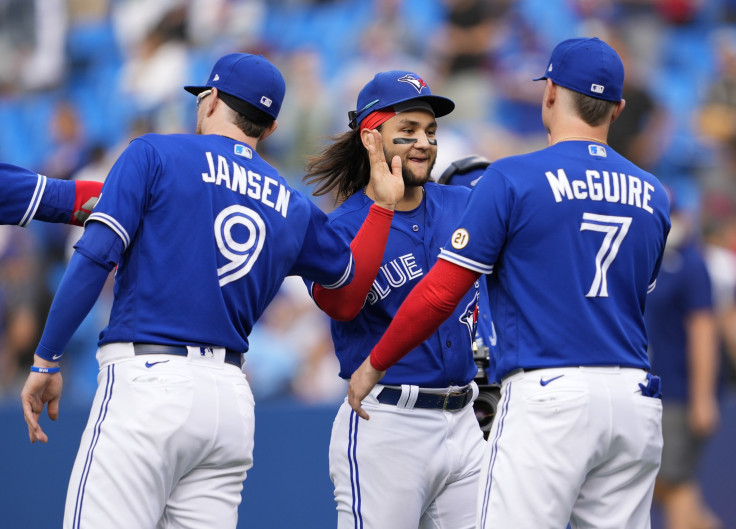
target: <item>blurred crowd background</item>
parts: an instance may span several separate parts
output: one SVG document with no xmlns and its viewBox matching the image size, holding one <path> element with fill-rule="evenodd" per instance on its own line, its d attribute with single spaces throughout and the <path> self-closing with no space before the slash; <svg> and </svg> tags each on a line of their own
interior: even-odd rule
<svg viewBox="0 0 736 529">
<path fill-rule="evenodd" d="M 679 205 L 690 213 L 693 233 L 701 245 L 711 273 L 721 331 L 724 379 L 733 383 L 733 362 L 726 346 L 733 343 L 736 283 L 736 0 L 65 0 L 0 0 L 0 159 L 55 178 L 101 180 L 130 139 L 146 132 L 194 132 L 196 102 L 181 86 L 204 83 L 217 57 L 235 51 L 264 54 L 282 70 L 288 86 L 277 133 L 260 145 L 263 155 L 297 188 L 309 192 L 301 182 L 305 160 L 331 136 L 347 130 L 347 112 L 354 109 L 357 92 L 376 72 L 398 68 L 417 72 L 435 92 L 454 99 L 457 110 L 439 121 L 439 155 L 434 178 L 454 159 L 475 153 L 493 160 L 547 145 L 539 110 L 543 85 L 530 80 L 542 74 L 553 46 L 565 37 L 599 36 L 617 48 L 626 65 L 625 112 L 612 128 L 611 146 L 657 176 L 674 190 Z M 0 399 L 18 399 L 49 305 L 81 228 L 34 223 L 30 227 L 0 226 Z M 300 279 L 290 278 L 253 332 L 246 366 L 257 401 L 296 399 L 308 403 L 338 402 L 345 396 L 345 384 L 339 379 L 326 317 L 314 308 Z M 95 339 L 107 320 L 111 294 L 109 286 L 71 343 L 64 362 L 65 401 L 90 399 L 96 385 Z M 335 205 L 330 197 L 317 201 L 326 212 Z"/>
</svg>

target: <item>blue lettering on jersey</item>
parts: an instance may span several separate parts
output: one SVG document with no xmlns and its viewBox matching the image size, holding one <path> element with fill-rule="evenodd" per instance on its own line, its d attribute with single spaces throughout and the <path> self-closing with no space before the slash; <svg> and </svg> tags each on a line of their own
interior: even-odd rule
<svg viewBox="0 0 736 529">
<path fill-rule="evenodd" d="M 546 171 L 545 173 L 556 202 L 561 202 L 565 197 L 568 201 L 575 199 L 580 200 L 603 201 L 628 205 L 643 209 L 649 213 L 654 214 L 651 206 L 652 194 L 655 190 L 654 186 L 638 177 L 615 172 L 591 170 L 585 170 L 585 179 L 574 179 L 570 181 L 563 169 L 558 169 L 556 174 L 551 171 Z"/>
<path fill-rule="evenodd" d="M 399 288 L 409 281 L 420 277 L 424 274 L 423 269 L 418 267 L 416 263 L 416 258 L 411 252 L 392 260 L 380 267 L 379 272 L 367 297 L 367 301 L 372 305 L 378 301 L 386 298 L 393 288 Z"/>
<path fill-rule="evenodd" d="M 226 157 L 217 155 L 217 170 L 215 170 L 215 163 L 212 153 L 209 151 L 205 153 L 207 160 L 208 171 L 201 174 L 204 182 L 226 187 L 232 191 L 259 201 L 282 214 L 286 219 L 291 192 L 285 185 L 281 184 L 275 179 L 246 169 L 240 165 L 232 162 L 232 174 Z"/>
</svg>

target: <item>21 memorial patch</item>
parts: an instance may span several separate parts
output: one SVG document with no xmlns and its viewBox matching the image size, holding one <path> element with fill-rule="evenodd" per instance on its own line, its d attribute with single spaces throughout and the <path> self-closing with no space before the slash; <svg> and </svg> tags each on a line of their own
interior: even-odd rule
<svg viewBox="0 0 736 529">
<path fill-rule="evenodd" d="M 453 234 L 451 238 L 451 244 L 454 249 L 459 250 L 467 246 L 469 240 L 469 236 L 468 231 L 462 228 L 458 228 Z"/>
</svg>

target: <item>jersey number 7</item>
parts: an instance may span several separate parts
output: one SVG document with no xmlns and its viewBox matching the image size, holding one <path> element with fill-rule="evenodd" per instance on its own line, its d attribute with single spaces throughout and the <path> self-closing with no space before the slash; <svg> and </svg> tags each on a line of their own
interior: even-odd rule
<svg viewBox="0 0 736 529">
<path fill-rule="evenodd" d="M 604 233 L 605 235 L 595 258 L 595 277 L 586 297 L 608 297 L 607 280 L 607 271 L 616 257 L 622 243 L 627 234 L 632 221 L 632 217 L 613 216 L 588 213 L 584 213 L 580 231 L 588 230 Z"/>
</svg>

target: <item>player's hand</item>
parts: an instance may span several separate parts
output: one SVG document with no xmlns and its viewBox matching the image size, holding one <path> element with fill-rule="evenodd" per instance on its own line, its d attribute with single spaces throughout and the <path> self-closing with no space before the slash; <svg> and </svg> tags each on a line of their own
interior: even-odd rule
<svg viewBox="0 0 736 529">
<path fill-rule="evenodd" d="M 403 198 L 404 188 L 401 159 L 399 156 L 393 156 L 390 168 L 385 158 L 381 134 L 376 130 L 365 130 L 364 143 L 368 153 L 371 170 L 369 183 L 367 187 L 370 192 L 368 194 L 373 197 L 376 204 L 390 210 L 394 210 L 399 201 Z"/>
<path fill-rule="evenodd" d="M 691 399 L 688 412 L 689 416 L 689 424 L 692 431 L 697 435 L 702 437 L 706 437 L 712 434 L 718 426 L 720 419 L 720 414 L 718 404 L 716 398 L 712 395 L 700 397 L 695 397 Z"/>
<path fill-rule="evenodd" d="M 369 420 L 369 415 L 362 407 L 362 401 L 371 391 L 384 375 L 386 371 L 377 371 L 370 363 L 370 357 L 368 357 L 358 369 L 352 375 L 349 383 L 348 394 L 348 401 L 350 405 L 356 412 L 361 417 L 366 420 Z"/>
<path fill-rule="evenodd" d="M 46 403 L 49 419 L 54 420 L 58 419 L 59 404 L 63 383 L 61 372 L 51 374 L 30 372 L 21 393 L 21 399 L 25 421 L 28 426 L 29 438 L 32 444 L 39 440 L 44 443 L 48 443 L 48 438 L 40 426 L 39 419 Z M 37 361 L 33 364 L 45 367 L 49 367 L 54 365 Z"/>
</svg>

